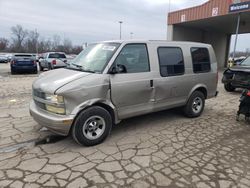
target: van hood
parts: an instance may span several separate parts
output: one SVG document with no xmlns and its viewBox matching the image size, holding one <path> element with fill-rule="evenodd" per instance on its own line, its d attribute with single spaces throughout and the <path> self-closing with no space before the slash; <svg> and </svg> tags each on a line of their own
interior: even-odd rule
<svg viewBox="0 0 250 188">
<path fill-rule="evenodd" d="M 91 75 L 91 73 L 83 72 L 75 70 L 62 68 L 60 69 L 54 70 L 42 73 L 33 83 L 32 87 L 37 90 L 42 91 L 46 93 L 51 93 L 51 94 L 56 92 L 56 90 L 69 83 L 75 80 Z"/>
<path fill-rule="evenodd" d="M 246 72 L 250 72 L 250 66 L 235 66 L 228 68 L 232 71 L 239 71 Z"/>
</svg>

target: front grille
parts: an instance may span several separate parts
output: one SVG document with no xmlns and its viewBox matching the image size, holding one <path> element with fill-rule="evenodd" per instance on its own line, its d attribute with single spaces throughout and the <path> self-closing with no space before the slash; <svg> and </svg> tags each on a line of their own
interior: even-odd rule
<svg viewBox="0 0 250 188">
<path fill-rule="evenodd" d="M 34 103 L 35 101 L 36 106 L 44 110 L 46 110 L 46 108 L 45 103 L 39 102 L 41 101 L 36 100 L 36 98 L 45 99 L 45 93 L 36 89 L 33 89 Z"/>
<path fill-rule="evenodd" d="M 36 89 L 33 89 L 33 95 L 36 97 L 40 98 L 45 99 L 45 93 L 40 91 Z"/>
<path fill-rule="evenodd" d="M 46 110 L 46 107 L 44 103 L 39 102 L 35 100 L 35 102 L 36 106 L 37 106 L 42 109 L 45 110 Z"/>
</svg>

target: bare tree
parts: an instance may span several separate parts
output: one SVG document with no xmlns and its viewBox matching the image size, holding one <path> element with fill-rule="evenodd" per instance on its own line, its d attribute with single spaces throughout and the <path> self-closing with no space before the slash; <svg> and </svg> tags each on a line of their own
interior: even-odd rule
<svg viewBox="0 0 250 188">
<path fill-rule="evenodd" d="M 58 50 L 56 49 L 60 46 L 61 42 L 61 37 L 58 35 L 53 35 L 52 42 L 52 46 L 53 50 Z"/>
<path fill-rule="evenodd" d="M 12 37 L 13 35 L 12 39 L 13 51 L 18 52 L 22 52 L 24 51 L 23 44 L 24 41 L 28 33 L 28 31 L 23 29 L 21 25 L 17 25 L 12 27 L 11 26 Z"/>
<path fill-rule="evenodd" d="M 7 50 L 9 42 L 8 39 L 4 38 L 0 38 L 0 51 L 4 51 Z"/>
<path fill-rule="evenodd" d="M 81 52 L 83 48 L 82 47 L 82 46 L 73 45 L 71 40 L 68 38 L 61 40 L 61 37 L 58 35 L 53 35 L 52 39 L 47 39 L 41 36 L 40 35 L 37 31 L 38 30 L 28 30 L 24 29 L 21 25 L 17 25 L 12 27 L 11 28 L 11 35 L 12 33 L 11 41 L 8 41 L 8 39 L 2 38 L 0 38 L 0 51 L 17 52 L 22 52 L 33 53 L 37 52 L 42 53 L 50 51 L 62 51 L 69 54 L 77 54 Z"/>
<path fill-rule="evenodd" d="M 33 53 L 37 52 L 38 48 L 39 38 L 39 32 L 38 34 L 37 30 L 33 30 L 35 31 L 29 31 L 27 37 L 26 41 L 25 42 L 25 48 L 27 52 L 31 52 Z"/>
<path fill-rule="evenodd" d="M 63 42 L 64 52 L 67 53 L 71 53 L 72 49 L 72 43 L 70 39 L 66 38 L 63 40 Z"/>
<path fill-rule="evenodd" d="M 71 54 L 79 54 L 83 49 L 83 47 L 81 46 L 74 46 L 71 51 Z"/>
</svg>

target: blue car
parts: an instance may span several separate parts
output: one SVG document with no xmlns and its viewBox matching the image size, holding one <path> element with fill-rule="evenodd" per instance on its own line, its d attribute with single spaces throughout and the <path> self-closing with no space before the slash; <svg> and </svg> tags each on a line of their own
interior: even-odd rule
<svg viewBox="0 0 250 188">
<path fill-rule="evenodd" d="M 10 66 L 11 70 L 11 74 L 20 73 L 29 72 L 37 74 L 37 64 L 36 60 L 32 54 L 15 54 L 12 59 L 11 62 Z"/>
</svg>

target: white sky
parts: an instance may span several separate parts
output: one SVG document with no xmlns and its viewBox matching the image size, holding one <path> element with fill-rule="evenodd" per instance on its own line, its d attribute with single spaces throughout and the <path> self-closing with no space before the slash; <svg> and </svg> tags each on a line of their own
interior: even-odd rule
<svg viewBox="0 0 250 188">
<path fill-rule="evenodd" d="M 37 29 L 40 34 L 45 38 L 51 38 L 55 34 L 71 39 L 74 44 L 82 44 L 86 42 L 91 42 L 104 40 L 119 39 L 119 20 L 123 20 L 122 29 L 122 33 L 123 39 L 130 38 L 130 33 L 133 32 L 133 38 L 142 39 L 166 39 L 166 30 L 167 26 L 166 19 L 167 12 L 169 11 L 169 1 L 171 2 L 170 7 L 171 11 L 194 6 L 206 2 L 207 0 L 0 0 L 0 37 L 4 37 L 9 38 L 11 35 L 10 30 L 11 26 L 19 24 L 23 26 L 24 28 L 33 30 Z M 237 49 L 243 50 L 249 46 L 250 40 L 249 34 L 239 37 L 239 43 Z"/>
</svg>

